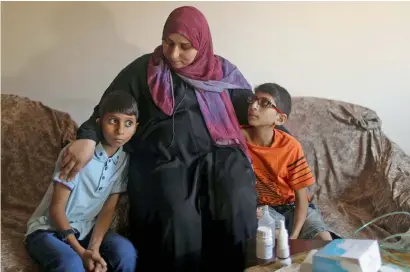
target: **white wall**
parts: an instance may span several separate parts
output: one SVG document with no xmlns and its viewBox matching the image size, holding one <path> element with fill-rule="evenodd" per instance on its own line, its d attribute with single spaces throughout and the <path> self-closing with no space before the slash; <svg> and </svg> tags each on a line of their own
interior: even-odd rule
<svg viewBox="0 0 410 272">
<path fill-rule="evenodd" d="M 224 56 L 237 64 L 252 84 L 274 81 L 284 86 L 294 95 L 316 96 L 343 100 L 367 106 L 377 111 L 382 120 L 385 132 L 410 155 L 410 2 L 391 3 L 387 2 L 362 3 L 300 2 L 96 2 L 2 2 L 2 92 L 24 95 L 70 113 L 76 121 L 81 122 L 87 118 L 103 92 L 114 77 L 125 65 L 141 54 L 151 52 L 160 41 L 163 24 L 170 11 L 181 5 L 191 4 L 203 11 L 210 23 L 216 53 Z"/>
</svg>

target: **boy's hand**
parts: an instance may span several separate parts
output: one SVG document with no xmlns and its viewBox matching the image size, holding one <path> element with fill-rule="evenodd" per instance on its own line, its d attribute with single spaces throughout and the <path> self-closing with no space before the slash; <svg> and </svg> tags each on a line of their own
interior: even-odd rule
<svg viewBox="0 0 410 272">
<path fill-rule="evenodd" d="M 83 262 L 84 267 L 89 271 L 99 272 L 103 272 L 107 271 L 107 265 L 103 258 L 101 256 L 98 250 L 93 250 L 87 249 L 82 255 L 81 257 Z"/>
<path fill-rule="evenodd" d="M 95 263 L 92 257 L 93 252 L 89 250 L 85 250 L 81 257 L 83 264 L 84 268 L 88 271 L 94 271 L 95 265 Z"/>
<path fill-rule="evenodd" d="M 257 211 L 257 219 L 260 219 L 263 215 L 262 211 L 262 207 L 258 207 L 256 213 Z"/>
<path fill-rule="evenodd" d="M 93 272 L 106 272 L 107 270 L 107 266 L 104 266 L 100 263 L 96 263 L 96 266 Z"/>
<path fill-rule="evenodd" d="M 102 257 L 99 252 L 99 249 L 88 249 L 93 252 L 93 255 L 92 255 L 95 265 L 95 267 L 94 272 L 106 272 L 107 270 L 107 265 L 105 261 Z"/>
</svg>

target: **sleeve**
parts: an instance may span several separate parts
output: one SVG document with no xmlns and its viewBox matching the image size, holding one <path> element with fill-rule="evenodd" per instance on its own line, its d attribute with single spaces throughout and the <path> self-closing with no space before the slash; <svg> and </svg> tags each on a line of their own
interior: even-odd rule
<svg viewBox="0 0 410 272">
<path fill-rule="evenodd" d="M 309 166 L 304 154 L 301 144 L 295 140 L 294 146 L 293 155 L 289 157 L 291 158 L 287 166 L 288 172 L 288 183 L 292 189 L 297 190 L 307 187 L 314 184 L 315 180 Z"/>
<path fill-rule="evenodd" d="M 75 178 L 71 181 L 67 181 L 59 178 L 60 173 L 61 173 L 59 165 L 62 155 L 64 152 L 64 151 L 69 145 L 66 146 L 66 147 L 62 149 L 57 160 L 55 165 L 55 169 L 53 175 L 53 182 L 56 183 L 60 183 L 64 185 L 70 189 L 72 191 L 76 186 L 78 182 L 78 180 L 79 179 Z"/>
<path fill-rule="evenodd" d="M 114 184 L 110 193 L 111 194 L 123 193 L 127 191 L 128 179 L 129 159 L 129 155 L 127 155 L 126 161 L 123 165 L 120 170 L 121 172 L 118 179 L 114 182 Z"/>
<path fill-rule="evenodd" d="M 132 63 L 122 70 L 116 77 L 106 90 L 100 100 L 101 101 L 106 95 L 115 90 L 122 90 L 131 93 L 138 102 L 139 92 L 136 79 L 138 75 L 138 67 L 136 64 L 137 60 Z M 94 111 L 90 118 L 81 125 L 77 132 L 77 139 L 88 139 L 92 140 L 96 142 L 100 142 L 102 138 L 102 134 L 100 130 L 100 126 L 96 122 L 96 120 L 99 116 L 99 105 L 94 107 Z"/>
<path fill-rule="evenodd" d="M 234 109 L 240 125 L 248 125 L 248 104 L 247 99 L 251 96 L 253 95 L 253 91 L 249 89 L 229 89 L 229 93 Z"/>
</svg>

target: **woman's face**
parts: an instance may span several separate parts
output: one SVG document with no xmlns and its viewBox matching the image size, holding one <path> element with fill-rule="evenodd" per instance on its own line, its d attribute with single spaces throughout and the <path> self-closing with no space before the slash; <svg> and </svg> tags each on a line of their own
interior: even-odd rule
<svg viewBox="0 0 410 272">
<path fill-rule="evenodd" d="M 176 33 L 172 33 L 162 42 L 163 49 L 163 53 L 166 58 L 169 62 L 172 67 L 177 69 L 181 69 L 191 64 L 194 60 L 196 56 L 198 51 L 192 46 L 191 42 L 181 35 Z"/>
</svg>

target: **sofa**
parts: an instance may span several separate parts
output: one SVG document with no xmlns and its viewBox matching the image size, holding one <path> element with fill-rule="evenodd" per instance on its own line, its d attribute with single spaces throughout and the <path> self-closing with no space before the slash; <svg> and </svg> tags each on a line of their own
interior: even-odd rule
<svg viewBox="0 0 410 272">
<path fill-rule="evenodd" d="M 301 142 L 311 168 L 317 180 L 316 184 L 309 188 L 311 197 L 318 207 L 325 221 L 335 233 L 343 237 L 353 237 L 355 230 L 375 217 L 394 211 L 410 211 L 410 158 L 393 142 L 388 139 L 381 129 L 381 122 L 376 113 L 368 108 L 339 101 L 310 97 L 294 97 L 293 102 L 293 110 L 286 127 Z M 1 229 L 1 270 L 6 272 L 23 271 L 38 271 L 37 266 L 29 259 L 23 242 L 27 221 L 41 200 L 50 182 L 55 162 L 61 149 L 75 138 L 77 125 L 68 114 L 51 108 L 37 101 L 15 95 L 1 94 L 2 113 L 1 192 L 1 208 L 2 212 Z M 394 233 L 407 231 L 410 227 L 409 217 L 396 215 L 378 221 L 358 234 L 361 238 L 380 239 Z M 125 235 L 129 232 L 127 225 L 127 196 L 122 196 L 112 228 Z"/>
</svg>

